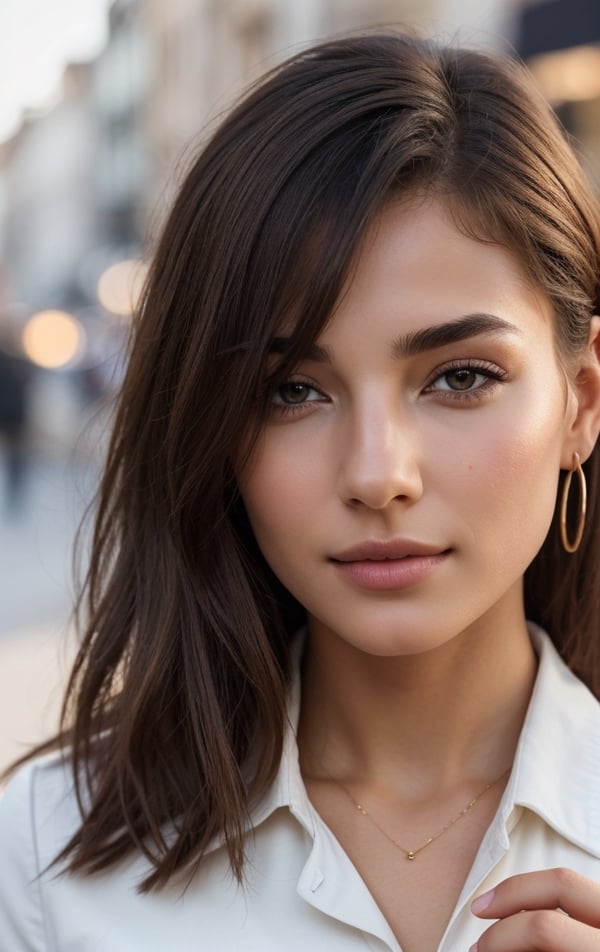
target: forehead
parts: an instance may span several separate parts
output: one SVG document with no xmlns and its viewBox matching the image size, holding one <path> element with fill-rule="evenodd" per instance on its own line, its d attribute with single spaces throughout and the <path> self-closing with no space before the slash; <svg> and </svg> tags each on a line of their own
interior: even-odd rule
<svg viewBox="0 0 600 952">
<path fill-rule="evenodd" d="M 481 240 L 470 235 L 457 222 L 448 202 L 433 196 L 416 196 L 387 205 L 377 217 L 365 235 L 331 320 L 323 333 L 325 337 L 338 319 L 355 311 L 362 313 L 366 321 L 375 309 L 395 313 L 397 318 L 414 325 L 431 324 L 473 313 L 517 314 L 524 309 L 534 312 L 552 325 L 552 306 L 543 292 L 530 281 L 516 254 L 504 246 L 491 240 Z"/>
<path fill-rule="evenodd" d="M 469 211 L 462 208 L 458 214 L 448 200 L 430 194 L 416 195 L 388 203 L 376 217 L 361 242 L 350 280 L 345 289 L 358 280 L 364 281 L 372 274 L 375 280 L 388 269 L 403 269 L 407 272 L 424 267 L 437 267 L 428 284 L 432 291 L 441 286 L 463 286 L 464 290 L 476 291 L 493 277 L 499 281 L 506 278 L 526 292 L 532 289 L 532 284 L 516 253 L 490 235 L 477 236 L 476 228 L 469 230 Z M 470 281 L 467 289 L 461 280 L 463 269 L 469 272 Z M 476 279 L 479 267 L 483 272 L 480 279 Z"/>
<path fill-rule="evenodd" d="M 357 353 L 369 347 L 376 334 L 383 346 L 397 357 L 409 356 L 442 346 L 446 342 L 493 334 L 506 335 L 508 324 L 526 345 L 562 364 L 556 338 L 556 322 L 552 302 L 527 275 L 516 253 L 473 227 L 467 210 L 431 192 L 414 192 L 387 202 L 361 237 L 335 304 L 316 327 L 305 321 L 301 306 L 276 325 L 269 353 L 283 355 L 273 366 L 287 372 L 300 360 L 308 358 L 331 364 L 348 346 Z M 463 325 L 448 329 L 451 323 Z"/>
</svg>

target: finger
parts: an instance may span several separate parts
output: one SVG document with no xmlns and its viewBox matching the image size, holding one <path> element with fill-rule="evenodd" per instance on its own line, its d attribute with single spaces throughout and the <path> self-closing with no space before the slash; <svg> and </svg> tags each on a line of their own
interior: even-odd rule
<svg viewBox="0 0 600 952">
<path fill-rule="evenodd" d="M 600 931 L 574 919 L 570 918 L 560 911 L 543 909 L 530 912 L 518 913 L 498 921 L 488 928 L 468 952 L 575 952 L 600 952 Z"/>
<path fill-rule="evenodd" d="M 482 918 L 500 919 L 518 913 L 523 910 L 550 910 L 561 909 L 574 919 L 592 926 L 600 927 L 600 884 L 566 868 L 556 868 L 513 876 L 501 882 L 493 889 L 477 898 L 471 905 L 472 912 Z"/>
</svg>

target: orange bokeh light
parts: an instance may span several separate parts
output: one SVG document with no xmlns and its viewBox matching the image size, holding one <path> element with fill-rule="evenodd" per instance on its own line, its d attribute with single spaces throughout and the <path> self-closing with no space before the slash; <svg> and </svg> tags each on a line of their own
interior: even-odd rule
<svg viewBox="0 0 600 952">
<path fill-rule="evenodd" d="M 77 320 L 67 312 L 58 310 L 46 310 L 33 315 L 26 323 L 22 332 L 22 346 L 28 358 L 38 366 L 49 369 L 60 368 L 70 363 L 82 349 L 83 341 L 83 329 Z"/>
</svg>

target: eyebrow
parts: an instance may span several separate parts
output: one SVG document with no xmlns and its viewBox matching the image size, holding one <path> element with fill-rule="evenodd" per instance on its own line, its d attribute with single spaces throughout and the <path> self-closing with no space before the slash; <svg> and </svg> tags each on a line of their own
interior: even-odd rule
<svg viewBox="0 0 600 952">
<path fill-rule="evenodd" d="M 395 359 L 416 355 L 423 352 L 439 348 L 477 336 L 490 333 L 511 334 L 522 337 L 522 332 L 517 326 L 496 315 L 484 313 L 467 314 L 460 318 L 401 335 L 392 342 L 392 355 Z M 330 349 L 314 342 L 304 355 L 304 359 L 331 365 L 333 358 Z M 286 354 L 289 344 L 289 337 L 274 337 L 270 345 L 269 353 Z"/>
<path fill-rule="evenodd" d="M 418 331 L 410 332 L 397 338 L 392 344 L 392 353 L 395 358 L 410 356 L 465 340 L 469 338 L 489 333 L 512 334 L 522 337 L 522 332 L 517 326 L 496 315 L 484 313 L 475 313 L 466 315 L 458 319 L 429 327 Z"/>
</svg>

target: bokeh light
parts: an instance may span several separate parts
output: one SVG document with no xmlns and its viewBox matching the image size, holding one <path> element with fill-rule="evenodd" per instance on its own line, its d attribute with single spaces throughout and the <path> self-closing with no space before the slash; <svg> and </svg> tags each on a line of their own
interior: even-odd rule
<svg viewBox="0 0 600 952">
<path fill-rule="evenodd" d="M 30 317 L 23 328 L 21 339 L 23 348 L 28 358 L 38 366 L 48 369 L 57 369 L 72 362 L 84 347 L 84 331 L 78 321 L 67 312 L 58 310 L 45 310 Z"/>
<path fill-rule="evenodd" d="M 139 259 L 127 259 L 112 265 L 103 272 L 99 279 L 97 287 L 97 294 L 100 304 L 108 311 L 116 316 L 128 317 L 134 312 L 137 306 L 147 273 L 147 266 Z"/>
<path fill-rule="evenodd" d="M 600 46 L 588 45 L 543 54 L 531 58 L 527 64 L 537 80 L 544 95 L 555 107 L 567 101 L 575 102 L 589 100 L 600 96 Z"/>
</svg>

